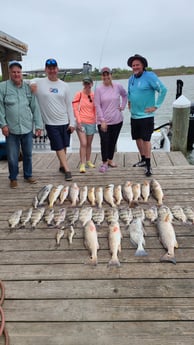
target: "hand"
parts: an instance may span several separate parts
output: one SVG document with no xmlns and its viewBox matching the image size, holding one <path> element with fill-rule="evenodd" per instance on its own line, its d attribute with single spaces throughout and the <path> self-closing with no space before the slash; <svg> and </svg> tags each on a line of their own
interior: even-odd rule
<svg viewBox="0 0 194 345">
<path fill-rule="evenodd" d="M 42 133 L 41 129 L 36 129 L 35 131 L 35 135 L 36 137 L 40 137 L 41 135 L 41 131 Z"/>
<path fill-rule="evenodd" d="M 154 113 L 152 112 L 156 111 L 157 107 L 153 106 L 154 107 L 149 107 L 145 109 L 145 113 Z"/>
<path fill-rule="evenodd" d="M 104 132 L 108 131 L 107 130 L 107 123 L 103 121 L 101 124 L 101 130 Z"/>
<path fill-rule="evenodd" d="M 72 134 L 74 132 L 75 128 L 76 127 L 70 126 L 69 125 L 67 130 L 71 132 Z"/>
<path fill-rule="evenodd" d="M 32 93 L 36 93 L 37 91 L 37 84 L 36 83 L 32 83 L 31 85 L 30 83 L 30 88 Z"/>
<path fill-rule="evenodd" d="M 9 134 L 9 127 L 8 126 L 4 126 L 2 129 L 2 132 L 5 137 L 7 137 Z"/>
</svg>

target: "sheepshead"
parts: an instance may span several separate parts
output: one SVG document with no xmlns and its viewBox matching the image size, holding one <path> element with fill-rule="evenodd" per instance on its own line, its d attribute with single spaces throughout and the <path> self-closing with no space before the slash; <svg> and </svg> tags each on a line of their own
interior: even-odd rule
<svg viewBox="0 0 194 345">
<path fill-rule="evenodd" d="M 30 221 L 33 209 L 32 207 L 29 208 L 25 210 L 24 209 L 20 218 L 20 224 L 21 222 L 20 228 L 25 228 L 25 225 Z"/>
<path fill-rule="evenodd" d="M 87 206 L 89 207 L 82 208 L 79 213 L 79 219 L 83 226 L 85 226 L 87 222 L 91 220 L 92 218 L 92 213 L 93 211 L 91 206 Z"/>
<path fill-rule="evenodd" d="M 48 226 L 51 226 L 54 218 L 54 209 L 52 208 L 47 208 L 45 211 L 44 216 L 44 220 Z"/>
<path fill-rule="evenodd" d="M 158 216 L 158 211 L 156 206 L 155 205 L 149 208 L 144 210 L 145 218 L 146 219 L 150 220 L 151 223 L 153 223 L 157 220 Z"/>
<path fill-rule="evenodd" d="M 62 205 L 67 198 L 69 193 L 69 186 L 67 185 L 68 186 L 63 186 L 63 188 L 61 190 L 59 197 L 60 204 Z"/>
<path fill-rule="evenodd" d="M 67 222 L 71 225 L 74 225 L 79 219 L 79 210 L 78 208 L 74 208 L 72 209 L 68 208 L 67 210 L 66 217 Z"/>
<path fill-rule="evenodd" d="M 56 235 L 56 245 L 59 246 L 60 246 L 60 242 L 63 237 L 64 237 L 64 232 L 65 234 L 64 229 L 58 229 Z"/>
<path fill-rule="evenodd" d="M 58 198 L 63 187 L 63 185 L 59 185 L 57 186 L 53 186 L 48 196 L 49 206 L 50 208 L 54 208 L 53 207 Z"/>
<path fill-rule="evenodd" d="M 151 182 L 151 191 L 153 196 L 157 201 L 157 203 L 159 206 L 163 204 L 163 200 L 164 194 L 162 188 L 160 184 L 156 179 L 152 179 Z"/>
<path fill-rule="evenodd" d="M 135 253 L 135 256 L 146 256 L 147 254 L 147 253 L 144 248 L 145 244 L 145 240 L 144 236 L 145 232 L 142 221 L 143 220 L 139 217 L 137 217 L 133 219 L 129 226 L 130 241 L 137 249 Z"/>
<path fill-rule="evenodd" d="M 31 221 L 31 225 L 33 229 L 35 229 L 37 224 L 39 223 L 43 216 L 45 211 L 45 208 L 43 207 L 41 207 L 37 209 L 33 209 L 33 210 L 30 221 Z"/>
<path fill-rule="evenodd" d="M 175 206 L 171 207 L 171 211 L 174 218 L 179 221 L 185 223 L 186 223 L 187 219 L 187 218 L 184 212 L 182 207 L 178 205 L 173 205 Z"/>
<path fill-rule="evenodd" d="M 140 183 L 136 183 L 132 184 L 133 202 L 134 201 L 138 202 L 139 198 L 140 200 L 141 194 L 141 187 Z"/>
<path fill-rule="evenodd" d="M 174 252 L 174 248 L 178 248 L 178 243 L 177 243 L 175 231 L 170 219 L 170 216 L 167 214 L 165 218 L 162 220 L 158 219 L 157 222 L 157 226 L 159 234 L 159 237 L 160 241 L 165 249 L 167 249 L 167 251 L 163 257 L 161 257 L 160 261 L 168 261 L 173 263 L 176 264 L 176 261 Z"/>
<path fill-rule="evenodd" d="M 91 206 L 95 206 L 96 203 L 95 198 L 95 187 L 89 187 L 88 190 L 88 196 L 87 196 L 89 201 L 91 205 Z"/>
<path fill-rule="evenodd" d="M 124 208 L 120 208 L 119 211 L 119 217 L 123 223 L 127 225 L 128 226 L 131 222 L 133 218 L 132 212 L 131 208 L 127 207 L 122 207 Z"/>
<path fill-rule="evenodd" d="M 94 224 L 93 220 L 90 220 L 85 224 L 84 229 L 84 243 L 85 247 L 89 250 L 90 254 L 90 261 L 89 263 L 93 265 L 97 265 L 97 252 L 99 248 L 98 237 L 95 224 Z"/>
<path fill-rule="evenodd" d="M 9 225 L 12 230 L 14 228 L 19 224 L 22 213 L 22 209 L 20 209 L 18 210 L 11 214 L 11 215 L 8 220 Z"/>
<path fill-rule="evenodd" d="M 54 218 L 55 226 L 58 227 L 64 222 L 66 215 L 66 208 L 60 208 L 60 210 L 59 208 L 55 214 L 54 212 Z"/>
<path fill-rule="evenodd" d="M 49 195 L 49 193 L 50 193 L 53 186 L 52 184 L 48 184 L 48 185 L 43 186 L 40 190 L 37 195 L 38 201 L 38 206 L 44 205 L 43 204 L 47 199 Z"/>
<path fill-rule="evenodd" d="M 122 236 L 119 223 L 117 222 L 112 222 L 109 226 L 109 233 L 108 237 L 109 241 L 109 246 L 111 255 L 111 259 L 108 264 L 108 266 L 115 266 L 119 267 L 120 266 L 120 262 L 118 256 L 118 252 L 121 252 L 121 242 Z"/>
<path fill-rule="evenodd" d="M 118 222 L 119 218 L 119 213 L 117 208 L 108 208 L 110 209 L 106 209 L 105 212 L 105 218 L 108 224 Z"/>
<path fill-rule="evenodd" d="M 172 213 L 169 207 L 165 205 L 163 205 L 159 207 L 158 212 L 158 217 L 160 220 L 164 220 L 168 214 L 169 218 L 168 218 L 172 223 L 173 217 Z"/>
<path fill-rule="evenodd" d="M 188 206 L 185 206 L 183 210 L 187 218 L 187 220 L 192 222 L 193 225 L 194 223 L 194 211 L 192 207 Z"/>
<path fill-rule="evenodd" d="M 143 221 L 145 219 L 145 215 L 144 210 L 142 207 L 139 206 L 135 208 L 130 209 L 132 210 L 132 214 L 133 218 L 139 218 Z"/>
<path fill-rule="evenodd" d="M 71 225 L 69 229 L 68 227 L 67 236 L 67 237 L 69 244 L 72 244 L 74 235 L 75 235 L 75 231 L 73 226 Z"/>
<path fill-rule="evenodd" d="M 95 191 L 95 195 L 96 203 L 99 208 L 102 208 L 103 198 L 103 187 L 99 186 L 100 187 L 96 187 Z"/>
<path fill-rule="evenodd" d="M 79 199 L 80 197 L 79 206 L 82 206 L 87 200 L 88 190 L 88 186 L 86 185 L 80 188 L 80 190 Z"/>
<path fill-rule="evenodd" d="M 121 202 L 123 199 L 122 191 L 122 187 L 120 184 L 116 186 L 115 185 L 113 194 L 115 201 L 115 202 L 117 206 L 121 204 Z"/>
<path fill-rule="evenodd" d="M 114 184 L 109 184 L 105 186 L 103 194 L 104 200 L 112 207 L 116 207 L 116 205 L 114 201 L 114 195 L 113 197 L 114 188 Z"/>
<path fill-rule="evenodd" d="M 141 188 L 141 194 L 144 202 L 147 202 L 150 195 L 150 182 L 146 180 L 145 180 L 142 185 Z"/>
<path fill-rule="evenodd" d="M 105 213 L 103 208 L 94 208 L 92 211 L 92 219 L 97 225 L 98 226 L 104 221 L 104 217 Z"/>
<path fill-rule="evenodd" d="M 73 183 L 70 187 L 69 193 L 69 197 L 71 202 L 71 206 L 74 207 L 76 206 L 79 200 L 79 189 L 80 189 L 78 185 L 76 184 L 78 183 Z"/>
<path fill-rule="evenodd" d="M 123 198 L 128 202 L 129 206 L 130 206 L 133 199 L 133 196 L 132 185 L 130 181 L 126 181 L 123 187 Z"/>
</svg>

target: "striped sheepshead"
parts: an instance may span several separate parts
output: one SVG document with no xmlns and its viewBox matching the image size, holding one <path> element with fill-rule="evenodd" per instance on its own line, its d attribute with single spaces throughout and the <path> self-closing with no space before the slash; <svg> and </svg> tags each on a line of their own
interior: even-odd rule
<svg viewBox="0 0 194 345">
<path fill-rule="evenodd" d="M 156 205 L 152 206 L 149 208 L 144 210 L 145 218 L 149 220 L 150 220 L 151 223 L 153 223 L 157 220 L 158 216 L 158 211 L 156 206 L 154 206 Z"/>
<path fill-rule="evenodd" d="M 40 190 L 37 195 L 38 202 L 38 206 L 44 205 L 43 204 L 47 199 L 49 195 L 49 193 L 50 193 L 53 186 L 52 184 L 48 184 L 48 185 L 43 186 Z"/>
<path fill-rule="evenodd" d="M 38 223 L 39 223 L 43 216 L 45 211 L 45 208 L 43 207 L 41 207 L 37 209 L 33 209 L 33 210 L 30 221 L 31 221 L 32 229 L 35 229 Z"/>
<path fill-rule="evenodd" d="M 184 212 L 182 207 L 178 205 L 175 205 L 171 207 L 171 211 L 174 218 L 179 221 L 183 223 L 186 223 L 187 222 L 187 218 Z"/>
<path fill-rule="evenodd" d="M 118 222 L 119 218 L 119 213 L 117 208 L 108 208 L 110 209 L 106 209 L 105 212 L 105 218 L 108 224 Z"/>
<path fill-rule="evenodd" d="M 167 249 L 167 251 L 164 256 L 161 257 L 160 261 L 167 261 L 176 264 L 176 261 L 174 252 L 174 248 L 178 248 L 178 244 L 177 242 L 174 228 L 171 222 L 170 216 L 167 214 L 165 218 L 163 219 L 162 220 L 158 218 L 157 223 L 157 227 L 160 241 L 165 249 Z"/>
<path fill-rule="evenodd" d="M 84 229 L 84 243 L 85 247 L 89 250 L 90 254 L 90 258 L 89 263 L 92 265 L 97 265 L 98 262 L 97 257 L 97 252 L 99 248 L 98 237 L 95 224 L 94 224 L 93 220 L 90 220 L 85 224 Z"/>
<path fill-rule="evenodd" d="M 14 228 L 19 224 L 22 213 L 22 209 L 20 209 L 18 210 L 11 214 L 11 215 L 8 220 L 9 225 L 12 230 Z"/>
<path fill-rule="evenodd" d="M 74 225 L 79 219 L 79 209 L 77 208 L 67 208 L 66 218 L 67 222 L 71 225 Z"/>
<path fill-rule="evenodd" d="M 192 222 L 193 225 L 194 223 L 194 211 L 192 207 L 190 206 L 185 206 L 183 210 L 186 216 L 188 221 Z"/>
<path fill-rule="evenodd" d="M 148 202 L 148 199 L 150 195 L 150 182 L 146 180 L 145 180 L 142 185 L 141 188 L 141 194 L 144 202 Z"/>
<path fill-rule="evenodd" d="M 117 222 L 111 222 L 113 223 L 109 224 L 109 236 L 108 234 L 110 252 L 111 254 L 111 258 L 108 264 L 108 266 L 115 266 L 119 267 L 120 266 L 120 262 L 118 257 L 118 253 L 121 252 L 121 242 L 122 236 L 119 223 Z"/>
<path fill-rule="evenodd" d="M 54 208 L 53 207 L 57 200 L 63 187 L 63 185 L 59 185 L 57 186 L 53 186 L 50 192 L 48 197 L 49 205 L 50 208 Z"/>
<path fill-rule="evenodd" d="M 93 211 L 91 206 L 87 206 L 89 207 L 82 208 L 79 213 L 79 219 L 83 226 L 85 226 L 87 222 L 91 220 L 92 218 L 92 213 Z"/>
<path fill-rule="evenodd" d="M 103 208 L 94 208 L 92 211 L 92 219 L 97 226 L 99 226 L 104 220 L 105 213 Z"/>
<path fill-rule="evenodd" d="M 73 183 L 70 187 L 69 193 L 69 197 L 71 202 L 71 206 L 74 207 L 76 206 L 79 201 L 79 191 L 80 189 L 78 185 L 76 184 L 78 183 Z"/>
<path fill-rule="evenodd" d="M 145 231 L 143 226 L 142 219 L 139 217 L 137 217 L 133 219 L 129 226 L 130 241 L 137 249 L 135 253 L 135 256 L 147 256 L 147 253 L 144 248 L 145 244 L 145 237 L 144 239 Z"/>
<path fill-rule="evenodd" d="M 45 211 L 44 216 L 44 220 L 48 226 L 51 226 L 54 218 L 54 209 L 52 208 L 47 208 Z"/>
<path fill-rule="evenodd" d="M 114 184 L 109 184 L 105 186 L 104 189 L 103 196 L 105 201 L 112 207 L 116 207 L 116 205 L 114 201 L 114 195 L 113 197 L 114 189 Z"/>
<path fill-rule="evenodd" d="M 54 213 L 54 218 L 55 226 L 58 227 L 64 222 L 66 215 L 66 208 L 59 208 L 55 214 Z"/>
<path fill-rule="evenodd" d="M 152 179 L 151 182 L 151 191 L 153 196 L 157 201 L 158 206 L 162 205 L 163 203 L 163 198 L 164 196 L 161 185 L 160 184 L 156 179 Z"/>
<path fill-rule="evenodd" d="M 172 213 L 169 207 L 165 205 L 163 205 L 159 207 L 158 212 L 158 217 L 161 221 L 162 220 L 166 219 L 167 214 L 168 215 L 168 219 L 171 223 L 173 219 L 173 217 Z"/>
<path fill-rule="evenodd" d="M 20 220 L 21 226 L 20 224 L 20 228 L 25 228 L 25 225 L 30 221 L 33 209 L 31 206 L 30 208 L 29 208 L 25 210 L 23 210 Z"/>
<path fill-rule="evenodd" d="M 128 207 L 122 207 L 124 208 L 120 208 L 119 211 L 119 217 L 123 223 L 127 225 L 128 226 L 131 222 L 133 218 L 132 212 L 130 208 Z"/>
</svg>

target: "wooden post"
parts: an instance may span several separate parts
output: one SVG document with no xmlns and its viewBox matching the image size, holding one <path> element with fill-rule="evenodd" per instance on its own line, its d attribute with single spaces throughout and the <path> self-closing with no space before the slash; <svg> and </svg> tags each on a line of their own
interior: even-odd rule
<svg viewBox="0 0 194 345">
<path fill-rule="evenodd" d="M 173 109 L 172 130 L 171 151 L 181 151 L 184 155 L 187 151 L 187 139 L 188 135 L 189 123 L 190 109 L 191 103 L 185 96 L 181 95 L 180 97 L 176 99 L 173 103 Z"/>
</svg>

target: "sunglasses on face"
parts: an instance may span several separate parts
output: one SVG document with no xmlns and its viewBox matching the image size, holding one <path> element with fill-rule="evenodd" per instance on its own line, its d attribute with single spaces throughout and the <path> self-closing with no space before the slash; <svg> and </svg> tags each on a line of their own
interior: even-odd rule
<svg viewBox="0 0 194 345">
<path fill-rule="evenodd" d="M 91 103 L 92 101 L 92 99 L 90 95 L 88 95 L 88 98 Z"/>
<path fill-rule="evenodd" d="M 46 62 L 46 66 L 57 66 L 57 63 L 55 59 L 48 59 Z"/>
</svg>

